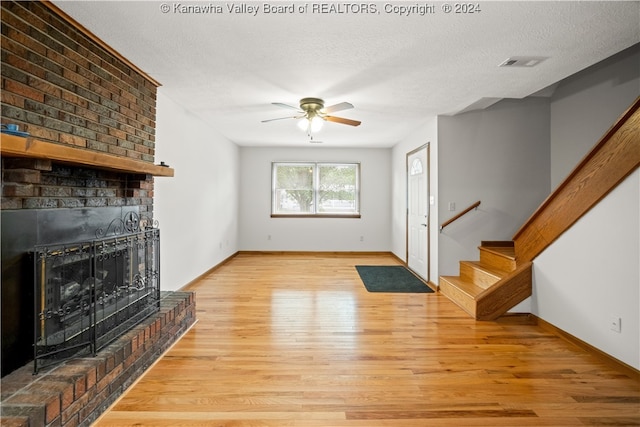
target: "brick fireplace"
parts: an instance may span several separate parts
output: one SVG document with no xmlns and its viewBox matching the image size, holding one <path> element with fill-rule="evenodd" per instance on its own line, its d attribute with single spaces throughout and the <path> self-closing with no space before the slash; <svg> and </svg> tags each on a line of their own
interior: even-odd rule
<svg viewBox="0 0 640 427">
<path fill-rule="evenodd" d="M 34 311 L 33 263 L 29 264 L 29 256 L 37 246 L 93 239 L 97 230 L 131 213 L 153 224 L 153 198 L 154 176 L 173 177 L 173 169 L 155 163 L 156 81 L 49 2 L 2 1 L 2 22 L 1 48 L 2 58 L 2 124 L 18 124 L 19 132 L 2 132 L 2 169 L 2 420 L 27 414 L 28 425 L 85 425 L 138 375 L 195 320 L 195 297 L 187 293 L 162 293 L 159 310 L 130 331 L 112 341 L 91 360 L 91 355 L 50 368 L 30 379 L 23 375 L 24 367 L 33 361 Z M 39 395 L 45 401 L 35 403 Z M 105 399 L 95 400 L 97 393 Z M 40 390 L 49 381 L 55 382 Z"/>
</svg>

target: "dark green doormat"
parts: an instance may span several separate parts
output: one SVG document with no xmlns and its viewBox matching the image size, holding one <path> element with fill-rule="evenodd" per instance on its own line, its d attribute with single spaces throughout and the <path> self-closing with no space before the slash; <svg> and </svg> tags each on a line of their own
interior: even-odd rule
<svg viewBox="0 0 640 427">
<path fill-rule="evenodd" d="M 370 292 L 416 293 L 433 293 L 432 289 L 419 279 L 410 271 L 405 266 L 365 266 L 357 265 L 356 268 L 366 288 Z"/>
</svg>

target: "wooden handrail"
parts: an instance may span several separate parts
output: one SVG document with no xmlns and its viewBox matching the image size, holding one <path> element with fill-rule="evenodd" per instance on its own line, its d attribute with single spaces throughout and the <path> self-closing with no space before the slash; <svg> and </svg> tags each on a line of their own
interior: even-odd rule
<svg viewBox="0 0 640 427">
<path fill-rule="evenodd" d="M 439 229 L 441 233 L 444 228 L 452 223 L 472 210 L 477 209 L 477 208 L 481 203 L 481 201 L 478 201 L 473 204 L 458 214 L 446 221 L 441 224 Z"/>
<path fill-rule="evenodd" d="M 608 131 L 559 186 L 540 206 L 515 234 L 513 238 L 518 262 L 531 261 L 602 199 L 640 165 L 640 96 Z"/>
</svg>

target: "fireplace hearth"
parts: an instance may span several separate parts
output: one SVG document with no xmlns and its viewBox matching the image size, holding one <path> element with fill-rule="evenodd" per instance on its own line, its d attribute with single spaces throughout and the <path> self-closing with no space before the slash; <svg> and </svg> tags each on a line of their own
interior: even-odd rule
<svg viewBox="0 0 640 427">
<path fill-rule="evenodd" d="M 100 349 L 159 309 L 160 293 L 159 253 L 160 233 L 158 229 L 150 227 L 133 212 L 129 212 L 124 219 L 114 220 L 106 230 L 96 230 L 97 238 L 69 243 L 38 245 L 33 249 L 34 305 L 34 338 L 33 345 L 34 373 L 45 366 L 73 357 L 90 354 L 95 355 Z"/>
<path fill-rule="evenodd" d="M 4 376 L 0 382 L 0 425 L 57 427 L 64 426 L 89 427 L 171 346 L 195 323 L 196 304 L 194 292 L 171 292 L 161 291 L 160 311 L 149 316 L 110 344 L 99 351 L 95 357 L 76 357 L 40 370 L 39 375 L 33 375 L 32 363 L 27 364 Z"/>
</svg>

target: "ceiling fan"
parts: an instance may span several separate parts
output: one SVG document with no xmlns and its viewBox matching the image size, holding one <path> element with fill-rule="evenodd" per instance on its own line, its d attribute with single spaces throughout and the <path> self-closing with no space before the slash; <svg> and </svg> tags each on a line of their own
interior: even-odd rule
<svg viewBox="0 0 640 427">
<path fill-rule="evenodd" d="M 294 106 L 282 103 L 271 103 L 274 105 L 295 110 L 299 115 L 263 120 L 263 123 L 272 121 L 292 118 L 295 119 L 307 119 L 301 122 L 302 130 L 306 130 L 308 135 L 318 130 L 324 121 L 328 121 L 353 126 L 359 126 L 362 122 L 340 117 L 329 115 L 334 112 L 354 108 L 352 104 L 344 102 L 324 108 L 324 100 L 312 97 L 301 98 L 299 108 Z"/>
</svg>

